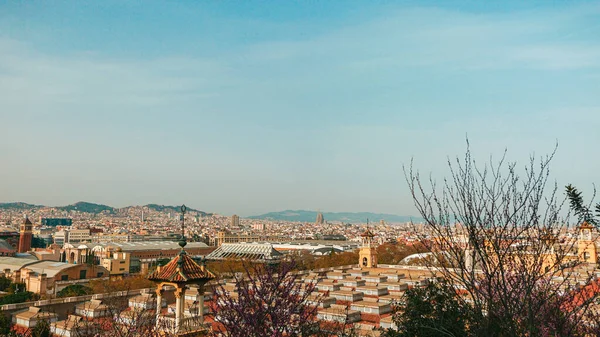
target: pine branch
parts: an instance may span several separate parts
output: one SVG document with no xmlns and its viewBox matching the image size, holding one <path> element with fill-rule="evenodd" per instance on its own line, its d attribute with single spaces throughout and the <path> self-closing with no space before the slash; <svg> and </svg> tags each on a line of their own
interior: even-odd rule
<svg viewBox="0 0 600 337">
<path fill-rule="evenodd" d="M 597 225 L 597 222 L 592 212 L 589 207 L 585 205 L 583 199 L 582 192 L 578 191 L 575 187 L 570 184 L 566 186 L 566 191 L 568 198 L 570 202 L 570 207 L 578 218 L 579 222 L 586 222 L 592 225 Z M 600 203 L 596 207 L 596 212 L 600 212 Z"/>
</svg>

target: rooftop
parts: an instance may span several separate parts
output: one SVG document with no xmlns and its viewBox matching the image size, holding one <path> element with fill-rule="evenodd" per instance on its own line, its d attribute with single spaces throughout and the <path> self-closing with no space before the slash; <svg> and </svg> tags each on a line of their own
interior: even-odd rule
<svg viewBox="0 0 600 337">
<path fill-rule="evenodd" d="M 232 258 L 258 260 L 277 260 L 283 255 L 272 247 L 273 245 L 266 243 L 262 244 L 234 243 L 225 243 L 206 256 L 207 259 L 212 260 L 218 260 Z"/>
<path fill-rule="evenodd" d="M 163 267 L 159 268 L 149 275 L 148 279 L 159 282 L 190 283 L 200 283 L 208 281 L 215 278 L 215 275 L 204 267 L 195 262 L 183 249 L 180 254 Z"/>
</svg>

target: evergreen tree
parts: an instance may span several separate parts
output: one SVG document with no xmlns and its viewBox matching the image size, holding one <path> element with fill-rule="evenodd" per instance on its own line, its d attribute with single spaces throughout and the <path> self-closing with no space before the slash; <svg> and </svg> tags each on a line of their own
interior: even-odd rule
<svg viewBox="0 0 600 337">
<path fill-rule="evenodd" d="M 409 289 L 405 294 L 403 300 L 398 309 L 398 313 L 394 317 L 394 321 L 398 327 L 398 331 L 392 330 L 388 330 L 383 333 L 382 337 L 426 337 L 449 336 L 472 336 L 472 331 L 476 322 L 473 318 L 473 312 L 471 307 L 463 302 L 459 302 L 456 297 L 456 291 L 449 285 L 442 283 L 430 283 L 426 287 Z"/>
<path fill-rule="evenodd" d="M 32 330 L 31 328 L 30 336 L 33 337 L 50 337 L 50 323 L 46 320 L 40 320 Z"/>
<path fill-rule="evenodd" d="M 11 330 L 12 323 L 11 322 L 11 318 L 4 313 L 5 312 L 0 311 L 0 336 L 8 336 Z"/>
</svg>

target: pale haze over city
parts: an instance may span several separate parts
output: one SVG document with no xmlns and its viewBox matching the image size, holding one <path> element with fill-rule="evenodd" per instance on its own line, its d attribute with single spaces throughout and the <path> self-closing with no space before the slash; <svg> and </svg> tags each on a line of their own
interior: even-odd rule
<svg viewBox="0 0 600 337">
<path fill-rule="evenodd" d="M 445 176 L 447 159 L 464 153 L 468 136 L 475 158 L 484 161 L 508 151 L 508 158 L 524 166 L 531 154 L 548 154 L 559 144 L 550 170 L 559 187 L 572 183 L 588 194 L 598 180 L 600 129 L 600 3 L 589 1 L 574 2 L 358 1 L 243 1 L 181 1 L 21 2 L 0 3 L 0 202 L 20 201 L 48 205 L 64 205 L 83 200 L 119 207 L 152 203 L 175 205 L 183 203 L 203 211 L 246 216 L 289 209 L 376 212 L 417 216 L 401 167 L 414 159 L 415 167 L 426 175 Z"/>
</svg>

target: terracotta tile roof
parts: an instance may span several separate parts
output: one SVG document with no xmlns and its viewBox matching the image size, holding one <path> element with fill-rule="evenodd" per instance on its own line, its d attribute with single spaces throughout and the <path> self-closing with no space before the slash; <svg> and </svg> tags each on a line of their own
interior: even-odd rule
<svg viewBox="0 0 600 337">
<path fill-rule="evenodd" d="M 371 238 L 375 236 L 368 228 L 362 235 L 361 233 L 361 237 L 369 237 Z"/>
<path fill-rule="evenodd" d="M 588 284 L 579 289 L 575 290 L 572 294 L 572 298 L 561 305 L 561 309 L 569 312 L 583 305 L 589 301 L 593 299 L 600 294 L 600 278 L 592 281 Z"/>
<path fill-rule="evenodd" d="M 178 256 L 174 258 L 167 264 L 159 269 L 158 269 L 148 276 L 149 280 L 161 282 L 190 283 L 197 281 L 207 281 L 216 278 L 214 274 L 202 266 L 197 263 L 183 251 Z"/>
</svg>

